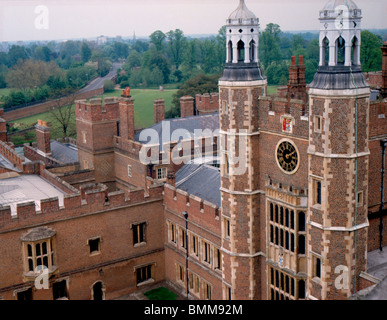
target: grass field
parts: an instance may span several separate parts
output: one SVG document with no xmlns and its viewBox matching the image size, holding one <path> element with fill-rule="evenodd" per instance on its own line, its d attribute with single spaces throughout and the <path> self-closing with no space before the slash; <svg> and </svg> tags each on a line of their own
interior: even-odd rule
<svg viewBox="0 0 387 320">
<path fill-rule="evenodd" d="M 174 89 L 169 89 L 162 91 L 155 89 L 131 89 L 131 95 L 134 100 L 135 118 L 135 125 L 137 129 L 149 127 L 154 124 L 154 116 L 153 101 L 157 99 L 165 99 L 165 111 L 171 110 L 172 106 L 173 94 L 178 90 Z M 62 137 L 61 129 L 59 124 L 48 111 L 40 114 L 23 118 L 13 121 L 19 129 L 30 127 L 35 125 L 39 119 L 51 123 L 51 135 L 52 139 L 56 139 Z M 76 136 L 75 119 L 75 113 L 72 114 L 68 135 L 74 137 Z M 94 98 L 118 97 L 122 95 L 122 90 L 116 90 L 96 97 Z M 267 91 L 269 95 L 276 93 L 278 86 L 268 86 Z M 0 94 L 5 91 L 10 89 L 0 89 Z"/>
<path fill-rule="evenodd" d="M 9 95 L 10 91 L 11 93 L 11 89 L 7 88 L 4 88 L 0 89 L 0 98 L 1 96 L 5 96 Z"/>
<path fill-rule="evenodd" d="M 173 94 L 178 90 L 166 90 L 162 91 L 150 89 L 131 89 L 131 94 L 134 101 L 135 123 L 136 128 L 145 128 L 150 126 L 154 124 L 154 112 L 153 101 L 157 99 L 165 99 L 165 112 L 169 111 L 172 107 Z M 113 97 L 112 96 L 120 97 L 122 93 L 122 90 L 116 90 L 116 91 L 104 94 L 95 98 Z"/>
<path fill-rule="evenodd" d="M 178 296 L 166 288 L 164 287 L 159 287 L 161 288 L 157 288 L 144 293 L 145 296 L 148 297 L 149 300 L 176 300 L 177 297 Z"/>
</svg>

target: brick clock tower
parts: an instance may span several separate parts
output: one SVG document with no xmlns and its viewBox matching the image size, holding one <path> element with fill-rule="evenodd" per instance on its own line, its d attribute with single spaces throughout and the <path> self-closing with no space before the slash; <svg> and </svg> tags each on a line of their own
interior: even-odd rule
<svg viewBox="0 0 387 320">
<path fill-rule="evenodd" d="M 327 299 L 331 300 L 346 299 L 358 290 L 359 274 L 366 269 L 367 236 L 368 224 L 367 214 L 369 150 L 368 146 L 369 130 L 369 101 L 370 91 L 360 67 L 361 11 L 353 1 L 332 0 L 328 2 L 320 14 L 320 62 L 318 70 L 309 88 L 309 143 L 308 156 L 309 160 L 308 201 L 308 278 L 307 299 Z"/>
<path fill-rule="evenodd" d="M 222 159 L 221 176 L 222 226 L 222 241 L 223 261 L 222 265 L 228 267 L 223 269 L 223 299 L 262 299 L 260 285 L 261 281 L 265 281 L 265 266 L 264 249 L 260 240 L 262 223 L 258 214 L 264 202 L 263 194 L 259 179 L 258 142 L 260 134 L 258 124 L 258 102 L 260 96 L 266 96 L 267 81 L 261 68 L 258 56 L 259 28 L 259 20 L 246 6 L 243 0 L 241 0 L 239 6 L 229 17 L 226 22 L 227 40 L 227 60 L 223 75 L 219 81 L 219 93 L 221 153 Z"/>
</svg>

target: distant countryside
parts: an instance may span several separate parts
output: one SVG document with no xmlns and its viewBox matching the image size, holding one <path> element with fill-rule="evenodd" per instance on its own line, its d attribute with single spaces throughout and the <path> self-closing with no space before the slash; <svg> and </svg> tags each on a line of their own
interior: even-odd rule
<svg viewBox="0 0 387 320">
<path fill-rule="evenodd" d="M 179 117 L 179 100 L 180 96 L 217 92 L 217 82 L 223 70 L 225 61 L 226 31 L 223 26 L 217 35 L 202 37 L 185 36 L 182 30 L 177 29 L 164 33 L 158 30 L 145 39 L 131 39 L 113 38 L 101 43 L 97 41 L 71 40 L 64 42 L 51 41 L 44 43 L 31 42 L 20 44 L 11 44 L 6 48 L 0 46 L 0 105 L 6 111 L 29 106 L 61 97 L 69 97 L 83 89 L 94 79 L 105 76 L 112 71 L 113 64 L 119 65 L 114 82 L 106 79 L 103 84 L 105 92 L 100 98 L 115 96 L 119 97 L 123 88 L 130 87 L 135 107 L 135 124 L 138 129 L 153 125 L 153 100 L 161 98 L 165 100 L 167 118 Z M 274 94 L 279 86 L 288 84 L 288 67 L 292 56 L 303 55 L 306 68 L 306 81 L 310 83 L 318 67 L 319 55 L 318 33 L 304 32 L 297 33 L 283 32 L 278 24 L 270 23 L 261 31 L 259 48 L 260 60 L 268 80 L 268 94 Z M 74 106 L 70 98 L 67 106 L 59 105 L 55 110 L 11 121 L 7 125 L 10 140 L 17 145 L 35 141 L 35 131 L 27 129 L 33 127 L 39 118 L 50 124 L 52 138 L 76 137 Z M 387 30 L 364 30 L 362 34 L 361 59 L 363 72 L 380 71 L 382 63 L 380 52 L 380 48 L 387 39 Z"/>
</svg>

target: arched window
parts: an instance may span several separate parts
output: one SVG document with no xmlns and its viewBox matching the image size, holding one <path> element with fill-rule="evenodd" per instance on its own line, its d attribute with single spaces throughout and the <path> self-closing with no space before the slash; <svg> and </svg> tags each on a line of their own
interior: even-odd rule
<svg viewBox="0 0 387 320">
<path fill-rule="evenodd" d="M 238 62 L 244 62 L 245 58 L 245 46 L 243 41 L 241 39 L 238 43 L 237 47 L 238 57 Z"/>
<path fill-rule="evenodd" d="M 359 42 L 356 36 L 352 39 L 351 57 L 352 65 L 358 65 L 360 61 L 359 56 L 359 50 L 360 52 Z"/>
<path fill-rule="evenodd" d="M 345 63 L 345 41 L 341 36 L 337 39 L 336 43 L 337 55 L 337 65 L 344 65 Z"/>
<path fill-rule="evenodd" d="M 256 49 L 255 47 L 256 45 L 254 40 L 253 39 L 250 43 L 250 62 L 254 62 L 255 60 L 255 56 L 256 52 L 255 54 Z"/>
<path fill-rule="evenodd" d="M 324 66 L 327 66 L 329 63 L 329 40 L 325 37 L 322 43 L 322 62 Z"/>
<path fill-rule="evenodd" d="M 230 64 L 233 60 L 233 46 L 232 41 L 229 41 L 228 44 L 228 61 Z"/>
<path fill-rule="evenodd" d="M 299 221 L 298 219 L 299 225 L 299 231 L 305 231 L 305 213 L 303 212 L 299 212 Z"/>
</svg>

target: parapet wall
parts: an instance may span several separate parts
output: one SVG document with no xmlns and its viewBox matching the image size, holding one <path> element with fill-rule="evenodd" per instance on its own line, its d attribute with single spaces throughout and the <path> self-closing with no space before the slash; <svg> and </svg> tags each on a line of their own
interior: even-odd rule
<svg viewBox="0 0 387 320">
<path fill-rule="evenodd" d="M 85 100 L 79 100 L 75 101 L 75 111 L 76 119 L 79 120 L 95 121 L 118 120 L 118 113 L 119 99 L 115 97 L 111 97 L 109 98 L 105 98 L 103 103 L 101 98 L 91 99 L 89 102 Z"/>
<path fill-rule="evenodd" d="M 9 161 L 16 167 L 21 170 L 23 170 L 23 163 L 25 160 L 25 158 L 18 154 L 14 149 L 14 144 L 1 141 L 0 142 L 0 154 L 6 158 Z"/>
<path fill-rule="evenodd" d="M 195 96 L 196 106 L 197 112 L 198 110 L 199 115 L 213 113 L 218 112 L 219 108 L 219 94 L 217 93 L 212 93 L 210 94 L 206 93 L 202 95 L 199 94 Z"/>
<path fill-rule="evenodd" d="M 16 215 L 11 215 L 11 210 L 10 206 L 5 206 L 0 209 L 0 232 L 34 225 L 46 223 L 69 218 L 73 218 L 97 213 L 143 203 L 162 200 L 163 186 L 152 186 L 148 188 L 147 192 L 141 189 L 130 191 L 127 197 L 123 191 L 108 193 L 106 186 L 100 185 L 89 184 L 76 193 L 72 193 L 64 196 L 64 203 L 63 207 L 59 207 L 59 202 L 58 197 L 41 200 L 40 211 L 36 210 L 35 201 L 17 204 Z M 52 182 L 54 178 L 48 171 L 44 170 L 42 177 Z"/>
<path fill-rule="evenodd" d="M 293 99 L 289 100 L 275 96 L 271 96 L 267 97 L 260 97 L 259 106 L 259 126 L 262 130 L 266 130 L 280 132 L 285 132 L 283 125 L 284 118 L 291 120 L 291 133 L 297 136 L 305 137 L 307 138 L 309 134 L 309 119 L 307 105 L 301 100 L 297 100 Z"/>
<path fill-rule="evenodd" d="M 370 116 L 369 123 L 369 130 L 370 138 L 375 137 L 381 136 L 387 134 L 387 100 L 383 101 L 381 101 L 371 102 L 369 116 Z"/>
<path fill-rule="evenodd" d="M 169 184 L 164 184 L 164 202 L 165 208 L 179 214 L 185 211 L 188 211 L 189 221 L 201 225 L 205 225 L 206 229 L 221 236 L 221 220 L 220 218 L 221 212 L 219 207 L 194 195 L 191 195 L 184 191 L 177 189 Z"/>
</svg>

